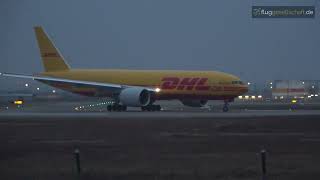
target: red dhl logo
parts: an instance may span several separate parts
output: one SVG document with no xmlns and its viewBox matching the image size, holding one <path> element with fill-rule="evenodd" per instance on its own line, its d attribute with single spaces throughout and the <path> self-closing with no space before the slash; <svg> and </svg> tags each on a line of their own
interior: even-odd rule
<svg viewBox="0 0 320 180">
<path fill-rule="evenodd" d="M 196 89 L 194 90 L 202 91 L 209 90 L 210 86 L 206 85 L 208 78 L 187 78 L 169 77 L 164 77 L 162 80 L 161 89 L 167 90 L 171 90 L 175 89 L 180 90 L 191 90 Z"/>
<path fill-rule="evenodd" d="M 56 53 L 44 53 L 43 52 L 42 57 L 58 57 L 60 56 Z"/>
</svg>

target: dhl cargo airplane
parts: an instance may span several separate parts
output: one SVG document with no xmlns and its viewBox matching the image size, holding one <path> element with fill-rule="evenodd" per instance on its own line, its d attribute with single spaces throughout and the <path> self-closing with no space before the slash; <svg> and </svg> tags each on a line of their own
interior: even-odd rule
<svg viewBox="0 0 320 180">
<path fill-rule="evenodd" d="M 45 32 L 41 27 L 34 27 L 35 32 L 41 55 L 45 71 L 39 74 L 31 75 L 25 75 L 6 73 L 1 73 L 2 76 L 24 78 L 30 78 L 60 89 L 87 96 L 106 97 L 112 98 L 116 102 L 106 108 L 110 111 L 125 111 L 127 106 L 140 107 L 144 111 L 154 111 L 162 109 L 159 105 L 153 105 L 156 100 L 164 100 L 179 99 L 185 106 L 200 107 L 205 106 L 208 100 L 223 100 L 225 104 L 222 111 L 228 111 L 228 103 L 233 101 L 235 97 L 247 92 L 248 88 L 238 77 L 225 73 L 213 71 L 185 71 L 141 70 L 100 70 L 78 69 L 71 69 Z"/>
</svg>

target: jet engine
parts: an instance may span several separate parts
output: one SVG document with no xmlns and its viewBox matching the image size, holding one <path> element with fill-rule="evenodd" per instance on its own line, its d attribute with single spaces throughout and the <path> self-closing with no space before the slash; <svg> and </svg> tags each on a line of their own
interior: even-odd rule
<svg viewBox="0 0 320 180">
<path fill-rule="evenodd" d="M 183 105 L 193 107 L 203 107 L 207 104 L 208 100 L 184 100 L 182 101 L 181 101 Z"/>
<path fill-rule="evenodd" d="M 131 87 L 133 88 L 127 88 L 122 90 L 119 96 L 119 99 L 122 104 L 128 106 L 136 107 L 145 106 L 149 104 L 151 95 L 149 91 L 143 88 L 135 87 Z"/>
</svg>

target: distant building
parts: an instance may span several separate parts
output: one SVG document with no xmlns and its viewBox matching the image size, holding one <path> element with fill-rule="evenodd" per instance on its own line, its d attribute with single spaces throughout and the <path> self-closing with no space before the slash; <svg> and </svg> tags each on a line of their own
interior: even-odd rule
<svg viewBox="0 0 320 180">
<path fill-rule="evenodd" d="M 318 97 L 319 89 L 319 81 L 307 80 L 277 80 L 273 82 L 272 94 L 272 98 L 275 99 L 285 99 L 300 98 L 304 98 L 311 95 L 316 95 L 316 93 Z"/>
</svg>

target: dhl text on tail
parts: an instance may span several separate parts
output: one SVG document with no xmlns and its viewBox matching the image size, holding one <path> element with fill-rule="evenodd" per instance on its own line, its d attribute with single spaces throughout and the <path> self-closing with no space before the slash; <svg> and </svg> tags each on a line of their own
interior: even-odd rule
<svg viewBox="0 0 320 180">
<path fill-rule="evenodd" d="M 87 96 L 109 97 L 113 99 L 115 103 L 108 106 L 108 110 L 112 110 L 121 111 L 126 110 L 126 106 L 140 107 L 144 110 L 159 110 L 162 108 L 158 105 L 154 105 L 155 101 L 161 100 L 179 99 L 184 105 L 196 107 L 204 107 L 208 100 L 222 100 L 226 103 L 222 111 L 228 111 L 228 102 L 231 102 L 236 97 L 248 91 L 248 87 L 237 77 L 230 74 L 214 71 L 179 71 L 157 70 L 128 70 L 106 69 L 101 70 L 77 69 L 71 69 L 45 32 L 41 27 L 35 27 L 35 32 L 41 55 L 45 71 L 35 75 L 24 75 L 8 73 L 1 73 L 2 76 L 25 78 L 30 78 L 60 89 Z"/>
</svg>

